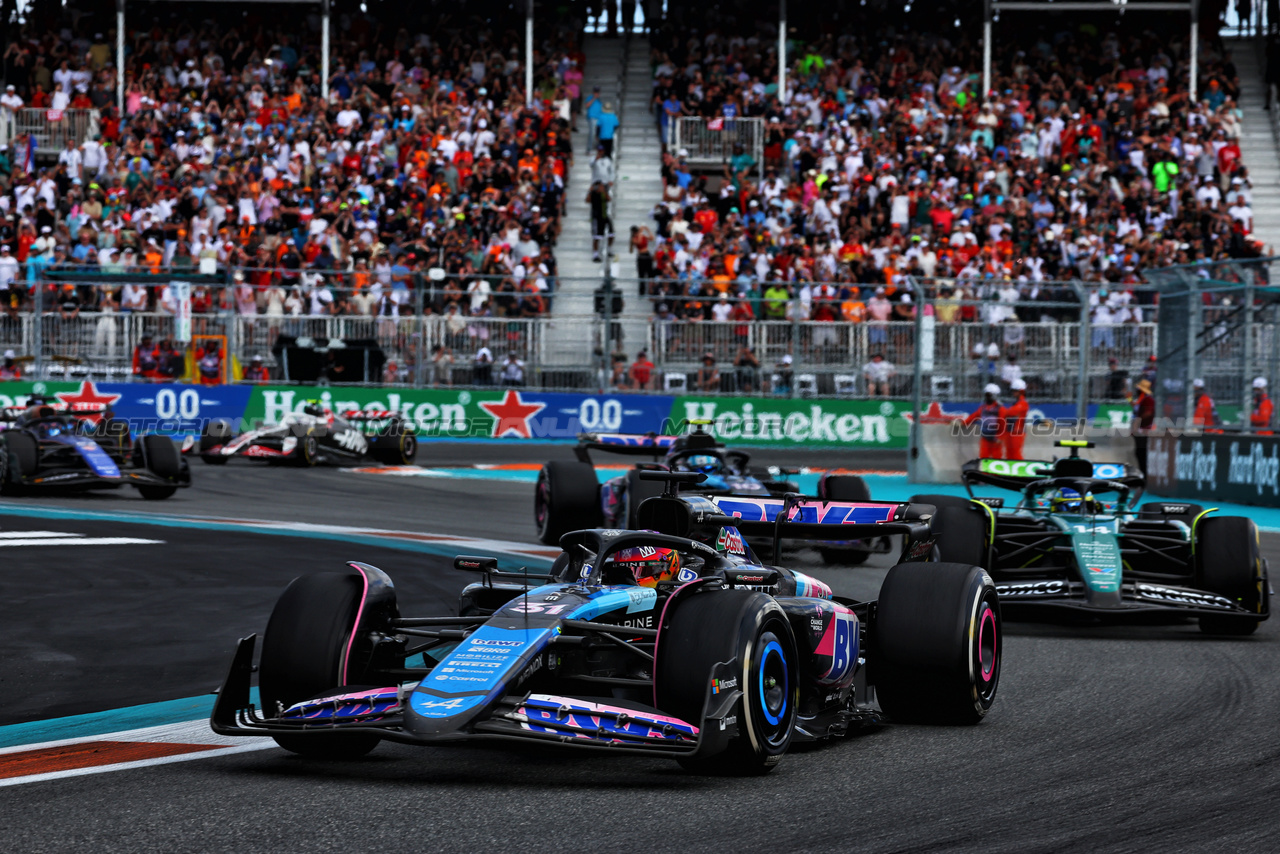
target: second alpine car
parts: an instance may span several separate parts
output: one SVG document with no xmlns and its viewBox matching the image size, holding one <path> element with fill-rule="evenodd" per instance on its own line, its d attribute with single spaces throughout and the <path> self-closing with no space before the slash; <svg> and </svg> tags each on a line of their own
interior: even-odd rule
<svg viewBox="0 0 1280 854">
<path fill-rule="evenodd" d="M 639 504 L 661 493 L 661 485 L 640 477 L 643 471 L 698 472 L 706 477 L 686 488 L 703 495 L 737 495 L 751 497 L 775 497 L 799 492 L 797 485 L 789 480 L 758 476 L 750 466 L 750 453 L 739 449 L 729 449 L 703 429 L 708 422 L 690 421 L 695 430 L 685 435 L 602 433 L 581 434 L 575 450 L 576 461 L 554 461 L 546 463 L 539 473 L 535 493 L 534 514 L 539 540 L 551 546 L 566 532 L 592 525 L 636 529 Z M 818 499 L 852 501 L 870 501 L 870 493 L 864 481 L 855 475 L 827 474 L 818 483 Z M 601 482 L 589 452 L 651 457 L 653 462 L 641 463 Z M 838 552 L 842 554 L 867 554 L 854 543 Z M 783 469 L 778 472 L 784 476 L 792 472 Z"/>
</svg>

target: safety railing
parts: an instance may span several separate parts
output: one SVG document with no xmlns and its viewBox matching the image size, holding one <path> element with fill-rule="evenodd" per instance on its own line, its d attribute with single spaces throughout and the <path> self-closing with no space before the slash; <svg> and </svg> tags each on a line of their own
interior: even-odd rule
<svg viewBox="0 0 1280 854">
<path fill-rule="evenodd" d="M 0 142 L 15 144 L 21 137 L 29 137 L 35 140 L 35 153 L 41 155 L 55 154 L 63 149 L 70 140 L 76 147 L 99 133 L 99 111 L 95 109 L 72 109 L 62 110 L 22 108 L 17 110 L 0 109 Z M 20 158 L 27 153 L 20 149 L 14 153 Z"/>
<path fill-rule="evenodd" d="M 673 147 L 677 152 L 684 151 L 686 161 L 690 166 L 703 169 L 732 164 L 736 156 L 746 154 L 753 159 L 755 170 L 763 174 L 765 125 L 763 118 L 728 118 L 678 117 L 674 124 Z"/>
</svg>

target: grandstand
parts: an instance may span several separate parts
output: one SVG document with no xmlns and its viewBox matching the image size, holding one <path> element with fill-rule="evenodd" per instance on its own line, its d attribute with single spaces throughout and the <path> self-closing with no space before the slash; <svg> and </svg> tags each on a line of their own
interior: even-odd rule
<svg viewBox="0 0 1280 854">
<path fill-rule="evenodd" d="M 672 5 L 646 9 L 632 33 L 612 34 L 595 7 L 533 8 L 533 64 L 523 33 L 496 23 L 506 4 L 469 6 L 466 18 L 433 8 L 392 20 L 380 7 L 335 5 L 327 55 L 318 12 L 301 12 L 302 28 L 276 29 L 267 4 L 208 5 L 186 18 L 164 3 L 130 7 L 122 73 L 116 62 L 113 6 L 37 6 L 8 26 L 1 105 L 1 284 L 6 292 L 0 347 L 15 350 L 31 375 L 128 378 L 140 336 L 182 339 L 189 331 L 174 319 L 190 308 L 194 334 L 222 335 L 241 364 L 258 355 L 282 379 L 280 340 L 375 342 L 387 358 L 389 384 L 470 383 L 489 375 L 488 364 L 513 351 L 528 367 L 525 382 L 539 387 L 868 396 L 867 366 L 875 360 L 892 396 L 968 400 L 984 382 L 1024 378 L 1035 401 L 1118 400 L 1159 349 L 1160 268 L 1239 260 L 1259 294 L 1251 334 L 1271 336 L 1270 257 L 1280 221 L 1276 126 L 1265 113 L 1266 8 L 1224 40 L 1216 6 L 1203 5 L 1194 77 L 1185 19 L 1032 12 L 994 28 L 989 91 L 982 91 L 981 20 L 965 4 L 919 3 L 913 8 L 792 9 L 780 62 L 777 22 L 752 7 Z M 611 186 L 613 261 L 594 259 L 589 191 L 601 174 Z M 594 89 L 621 119 L 610 164 L 595 166 Z M 1234 324 L 1233 292 L 1205 290 L 1204 324 Z M 593 299 L 606 278 L 624 299 L 607 325 Z M 1256 343 L 1238 369 L 1272 377 L 1268 344 Z M 641 384 L 626 369 L 642 349 L 655 368 Z"/>
</svg>

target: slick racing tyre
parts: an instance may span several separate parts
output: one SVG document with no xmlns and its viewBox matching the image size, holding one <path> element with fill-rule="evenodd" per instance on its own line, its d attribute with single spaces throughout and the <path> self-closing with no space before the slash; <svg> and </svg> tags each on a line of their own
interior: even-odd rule
<svg viewBox="0 0 1280 854">
<path fill-rule="evenodd" d="M 220 454 L 207 454 L 210 449 L 226 444 L 232 440 L 233 432 L 230 424 L 222 419 L 207 422 L 202 430 L 199 448 L 202 460 L 206 463 L 216 465 L 225 465 L 230 458 Z"/>
<path fill-rule="evenodd" d="M 1260 616 L 1268 611 L 1269 585 L 1265 564 L 1260 552 L 1258 529 L 1251 519 L 1244 517 L 1223 517 L 1209 516 L 1200 523 L 1195 547 L 1199 585 L 1206 590 L 1224 597 Z M 1260 621 L 1258 617 L 1229 614 L 1218 616 L 1203 616 L 1198 619 L 1200 628 L 1204 633 L 1241 636 L 1254 633 Z"/>
<path fill-rule="evenodd" d="M 984 512 L 969 502 L 965 502 L 965 506 L 958 507 L 950 504 L 937 507 L 931 521 L 931 528 L 935 536 L 938 561 L 985 567 L 989 564 L 989 522 Z"/>
<path fill-rule="evenodd" d="M 294 458 L 296 464 L 303 467 L 313 467 L 318 464 L 320 454 L 318 438 L 312 433 L 308 432 L 298 437 Z"/>
<path fill-rule="evenodd" d="M 665 484 L 658 481 L 640 480 L 638 471 L 632 470 L 626 474 L 626 490 L 625 494 L 626 508 L 625 520 L 627 530 L 639 530 L 638 513 L 640 505 L 649 498 L 661 496 Z"/>
<path fill-rule="evenodd" d="M 825 475 L 818 481 L 817 490 L 818 498 L 827 501 L 861 502 L 871 500 L 870 490 L 863 478 L 853 475 Z M 830 547 L 819 547 L 817 550 L 826 564 L 852 566 L 864 564 L 872 552 L 866 549 L 854 549 Z M 866 545 L 870 547 L 873 541 L 867 541 Z"/>
<path fill-rule="evenodd" d="M 570 531 L 596 527 L 601 523 L 599 484 L 594 468 L 589 463 L 558 461 L 548 463 L 540 470 L 535 491 L 535 522 L 539 540 L 548 545 L 558 545 L 561 536 Z"/>
<path fill-rule="evenodd" d="M 350 672 L 345 661 L 363 591 L 362 578 L 355 572 L 327 572 L 298 577 L 287 587 L 274 607 L 264 634 L 259 670 L 260 695 L 265 716 L 270 718 L 297 702 L 361 682 L 365 674 Z M 331 759 L 348 759 L 365 755 L 379 743 L 379 736 L 369 733 L 333 733 L 320 735 L 278 735 L 273 737 L 281 747 L 303 756 Z"/>
<path fill-rule="evenodd" d="M 886 576 L 875 611 L 871 647 L 873 653 L 869 675 L 882 710 L 896 721 L 935 724 L 973 724 L 981 720 L 991 708 L 998 685 L 1003 647 L 1002 627 L 996 590 L 990 577 L 980 567 L 947 563 L 917 563 L 894 566 Z"/>
<path fill-rule="evenodd" d="M 789 622 L 779 605 L 766 594 L 743 590 L 712 590 L 695 592 L 678 601 L 663 621 L 655 653 L 655 696 L 658 709 L 703 728 L 703 711 L 718 663 L 736 661 L 734 673 L 721 679 L 722 686 L 743 692 L 737 712 L 739 733 L 722 753 L 680 759 L 685 769 L 699 773 L 752 775 L 767 773 L 781 761 L 790 745 L 798 709 L 799 689 L 796 645 Z"/>
<path fill-rule="evenodd" d="M 376 461 L 385 465 L 411 465 L 416 457 L 417 447 L 416 436 L 407 430 L 403 430 L 399 432 L 388 432 L 373 438 L 371 442 L 371 454 Z"/>
<path fill-rule="evenodd" d="M 947 506 L 961 508 L 967 508 L 972 506 L 972 502 L 961 496 L 938 494 L 918 494 L 910 497 L 909 503 L 933 505 L 938 511 Z"/>
<path fill-rule="evenodd" d="M 34 476 L 38 472 L 39 450 L 35 438 L 29 434 L 17 431 L 13 431 L 5 433 L 4 440 L 7 466 L 0 487 L 5 494 L 12 494 L 19 490 L 24 479 Z"/>
<path fill-rule="evenodd" d="M 146 435 L 140 439 L 141 464 L 153 474 L 161 478 L 173 480 L 179 477 L 182 467 L 182 461 L 176 446 L 168 437 L 160 435 Z M 144 485 L 138 487 L 140 495 L 146 500 L 162 500 L 170 497 L 177 492 L 177 486 L 157 485 Z"/>
<path fill-rule="evenodd" d="M 870 489 L 862 477 L 854 475 L 826 475 L 819 480 L 817 489 L 818 497 L 825 501 L 859 502 L 870 501 L 871 497 Z"/>
</svg>

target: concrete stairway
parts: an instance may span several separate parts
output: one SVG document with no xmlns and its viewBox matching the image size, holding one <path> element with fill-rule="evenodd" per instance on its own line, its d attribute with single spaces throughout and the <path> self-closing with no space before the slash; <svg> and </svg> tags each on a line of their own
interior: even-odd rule
<svg viewBox="0 0 1280 854">
<path fill-rule="evenodd" d="M 637 34 L 628 40 L 587 36 L 584 92 L 599 84 L 603 100 L 617 102 L 617 74 L 626 58 L 625 85 L 620 103 L 614 103 L 621 122 L 615 147 L 616 180 L 613 192 L 615 232 L 614 271 L 624 298 L 624 313 L 619 317 L 623 339 L 613 345 L 633 358 L 638 350 L 648 345 L 648 320 L 652 312 L 650 301 L 639 299 L 636 279 L 635 256 L 628 253 L 631 226 L 653 225 L 648 213 L 661 197 L 661 146 L 655 122 L 649 110 L 652 81 L 647 37 Z M 587 151 L 587 123 L 584 116 L 579 122 L 579 133 L 574 135 L 575 163 L 571 173 L 566 216 L 556 253 L 562 282 L 553 306 L 551 328 L 544 340 L 544 360 L 551 365 L 585 365 L 593 363 L 591 352 L 597 343 L 585 333 L 593 316 L 593 292 L 603 282 L 604 266 L 592 260 L 590 211 L 584 200 L 590 187 L 593 152 Z"/>
<path fill-rule="evenodd" d="M 1252 205 L 1254 221 L 1254 238 L 1263 242 L 1266 254 L 1280 253 L 1280 157 L 1270 113 L 1265 110 L 1264 69 L 1251 41 L 1239 41 L 1234 44 L 1231 51 L 1241 84 L 1239 104 L 1243 114 L 1241 137 L 1239 141 L 1243 162 L 1248 170 L 1252 187 Z"/>
<path fill-rule="evenodd" d="M 561 283 L 553 302 L 550 326 L 544 339 L 544 364 L 584 366 L 593 364 L 589 325 L 593 310 L 593 292 L 602 283 L 603 264 L 592 260 L 590 210 L 585 200 L 591 185 L 591 165 L 595 152 L 589 146 L 589 124 L 584 113 L 577 118 L 578 132 L 573 134 L 574 162 L 567 187 L 566 209 L 556 253 Z M 601 90 L 601 101 L 615 102 L 625 42 L 621 40 L 589 35 L 584 37 L 585 68 L 582 88 L 584 105 L 597 85 Z"/>
<path fill-rule="evenodd" d="M 634 254 L 628 254 L 630 230 L 634 226 L 655 226 L 649 214 L 662 197 L 661 168 L 661 143 L 654 115 L 650 113 L 653 82 L 648 41 L 644 35 L 634 35 L 630 41 L 621 114 L 622 126 L 625 133 L 619 165 L 614 220 L 619 236 L 615 247 L 625 300 L 621 323 L 623 335 L 622 347 L 632 359 L 638 350 L 649 345 L 649 319 L 653 313 L 650 299 L 639 297 Z"/>
</svg>

